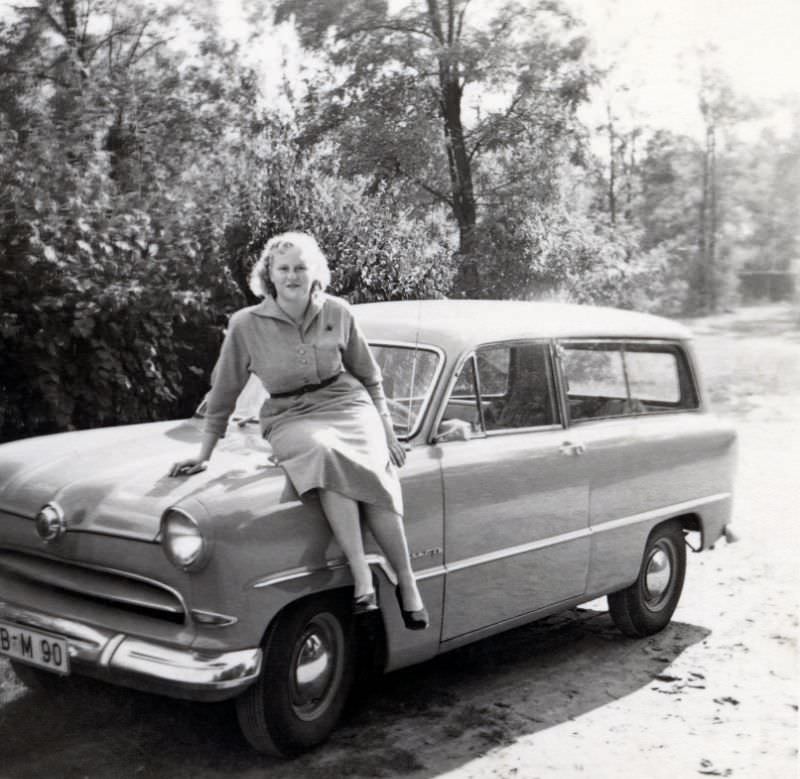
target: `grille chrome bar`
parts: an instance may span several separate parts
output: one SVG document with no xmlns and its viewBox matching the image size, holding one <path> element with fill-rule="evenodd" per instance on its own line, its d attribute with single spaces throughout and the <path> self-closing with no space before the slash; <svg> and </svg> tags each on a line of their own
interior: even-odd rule
<svg viewBox="0 0 800 779">
<path fill-rule="evenodd" d="M 39 586 L 49 587 L 118 606 L 151 612 L 152 616 L 173 619 L 186 617 L 186 607 L 179 593 L 159 582 L 136 575 L 77 564 L 52 558 L 8 550 L 0 550 L 0 573 L 17 577 Z"/>
</svg>

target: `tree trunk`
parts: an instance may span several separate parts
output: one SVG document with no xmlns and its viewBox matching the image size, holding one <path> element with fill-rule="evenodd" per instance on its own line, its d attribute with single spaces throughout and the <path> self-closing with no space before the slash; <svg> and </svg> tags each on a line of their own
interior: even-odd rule
<svg viewBox="0 0 800 779">
<path fill-rule="evenodd" d="M 696 287 L 695 292 L 698 308 L 702 311 L 713 311 L 717 304 L 716 274 L 715 270 L 716 260 L 716 236 L 717 224 L 715 143 L 716 137 L 714 124 L 707 124 L 705 146 L 703 157 L 702 192 L 700 210 L 699 260 L 696 275 Z"/>
<path fill-rule="evenodd" d="M 708 154 L 709 174 L 709 205 L 707 270 L 709 306 L 712 312 L 717 309 L 719 296 L 717 273 L 717 231 L 718 225 L 717 202 L 716 148 L 716 133 L 715 128 L 712 124 L 710 130 Z"/>
<path fill-rule="evenodd" d="M 470 160 L 465 141 L 461 113 L 462 88 L 457 58 L 448 56 L 457 36 L 453 0 L 447 0 L 447 30 L 443 28 L 438 0 L 428 0 L 428 12 L 432 30 L 445 52 L 439 56 L 439 103 L 443 124 L 452 196 L 452 209 L 459 231 L 459 270 L 456 282 L 457 290 L 466 297 L 474 297 L 479 293 L 481 286 L 477 260 L 476 207 Z"/>
<path fill-rule="evenodd" d="M 452 193 L 452 207 L 459 231 L 459 243 L 460 269 L 458 283 L 461 292 L 468 297 L 476 296 L 480 289 L 480 281 L 476 258 L 476 209 L 470 163 L 465 144 L 460 112 L 461 106 L 461 87 L 452 77 L 443 86 L 441 103 Z"/>
<path fill-rule="evenodd" d="M 609 165 L 608 188 L 608 206 L 611 225 L 616 225 L 617 208 L 616 189 L 616 137 L 610 101 L 606 106 L 608 120 L 607 127 L 609 143 Z"/>
</svg>

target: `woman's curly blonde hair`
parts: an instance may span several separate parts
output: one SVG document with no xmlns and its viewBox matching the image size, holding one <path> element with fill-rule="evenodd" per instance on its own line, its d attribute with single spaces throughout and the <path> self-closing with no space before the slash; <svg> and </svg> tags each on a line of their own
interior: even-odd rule
<svg viewBox="0 0 800 779">
<path fill-rule="evenodd" d="M 298 249 L 301 257 L 308 265 L 312 280 L 311 291 L 319 290 L 324 291 L 330 283 L 331 276 L 327 260 L 314 237 L 309 234 L 301 232 L 287 232 L 272 237 L 267 242 L 259 258 L 252 268 L 249 281 L 250 288 L 258 297 L 264 297 L 268 295 L 274 298 L 276 294 L 276 290 L 269 277 L 270 264 L 277 254 L 288 248 L 293 247 Z"/>
</svg>

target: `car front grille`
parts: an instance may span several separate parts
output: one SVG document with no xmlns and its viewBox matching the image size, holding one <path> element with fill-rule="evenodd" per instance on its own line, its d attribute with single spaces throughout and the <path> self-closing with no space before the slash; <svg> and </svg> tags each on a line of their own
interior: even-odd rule
<svg viewBox="0 0 800 779">
<path fill-rule="evenodd" d="M 186 620 L 186 607 L 177 592 L 158 582 L 124 572 L 96 568 L 12 550 L 0 550 L 0 574 L 19 580 L 33 586 L 66 593 L 84 600 L 103 604 L 135 614 L 140 614 L 160 620 L 180 624 Z"/>
</svg>

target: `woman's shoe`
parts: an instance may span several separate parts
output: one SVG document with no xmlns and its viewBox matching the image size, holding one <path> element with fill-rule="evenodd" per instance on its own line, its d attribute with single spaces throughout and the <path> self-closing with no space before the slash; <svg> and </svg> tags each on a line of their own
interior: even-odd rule
<svg viewBox="0 0 800 779">
<path fill-rule="evenodd" d="M 423 630 L 429 627 L 430 622 L 429 615 L 425 607 L 418 610 L 412 611 L 406 610 L 403 605 L 402 597 L 400 587 L 396 586 L 395 592 L 403 621 L 406 628 L 410 630 Z"/>
<path fill-rule="evenodd" d="M 374 591 L 354 598 L 353 603 L 353 615 L 360 615 L 379 610 L 376 592 Z"/>
</svg>

